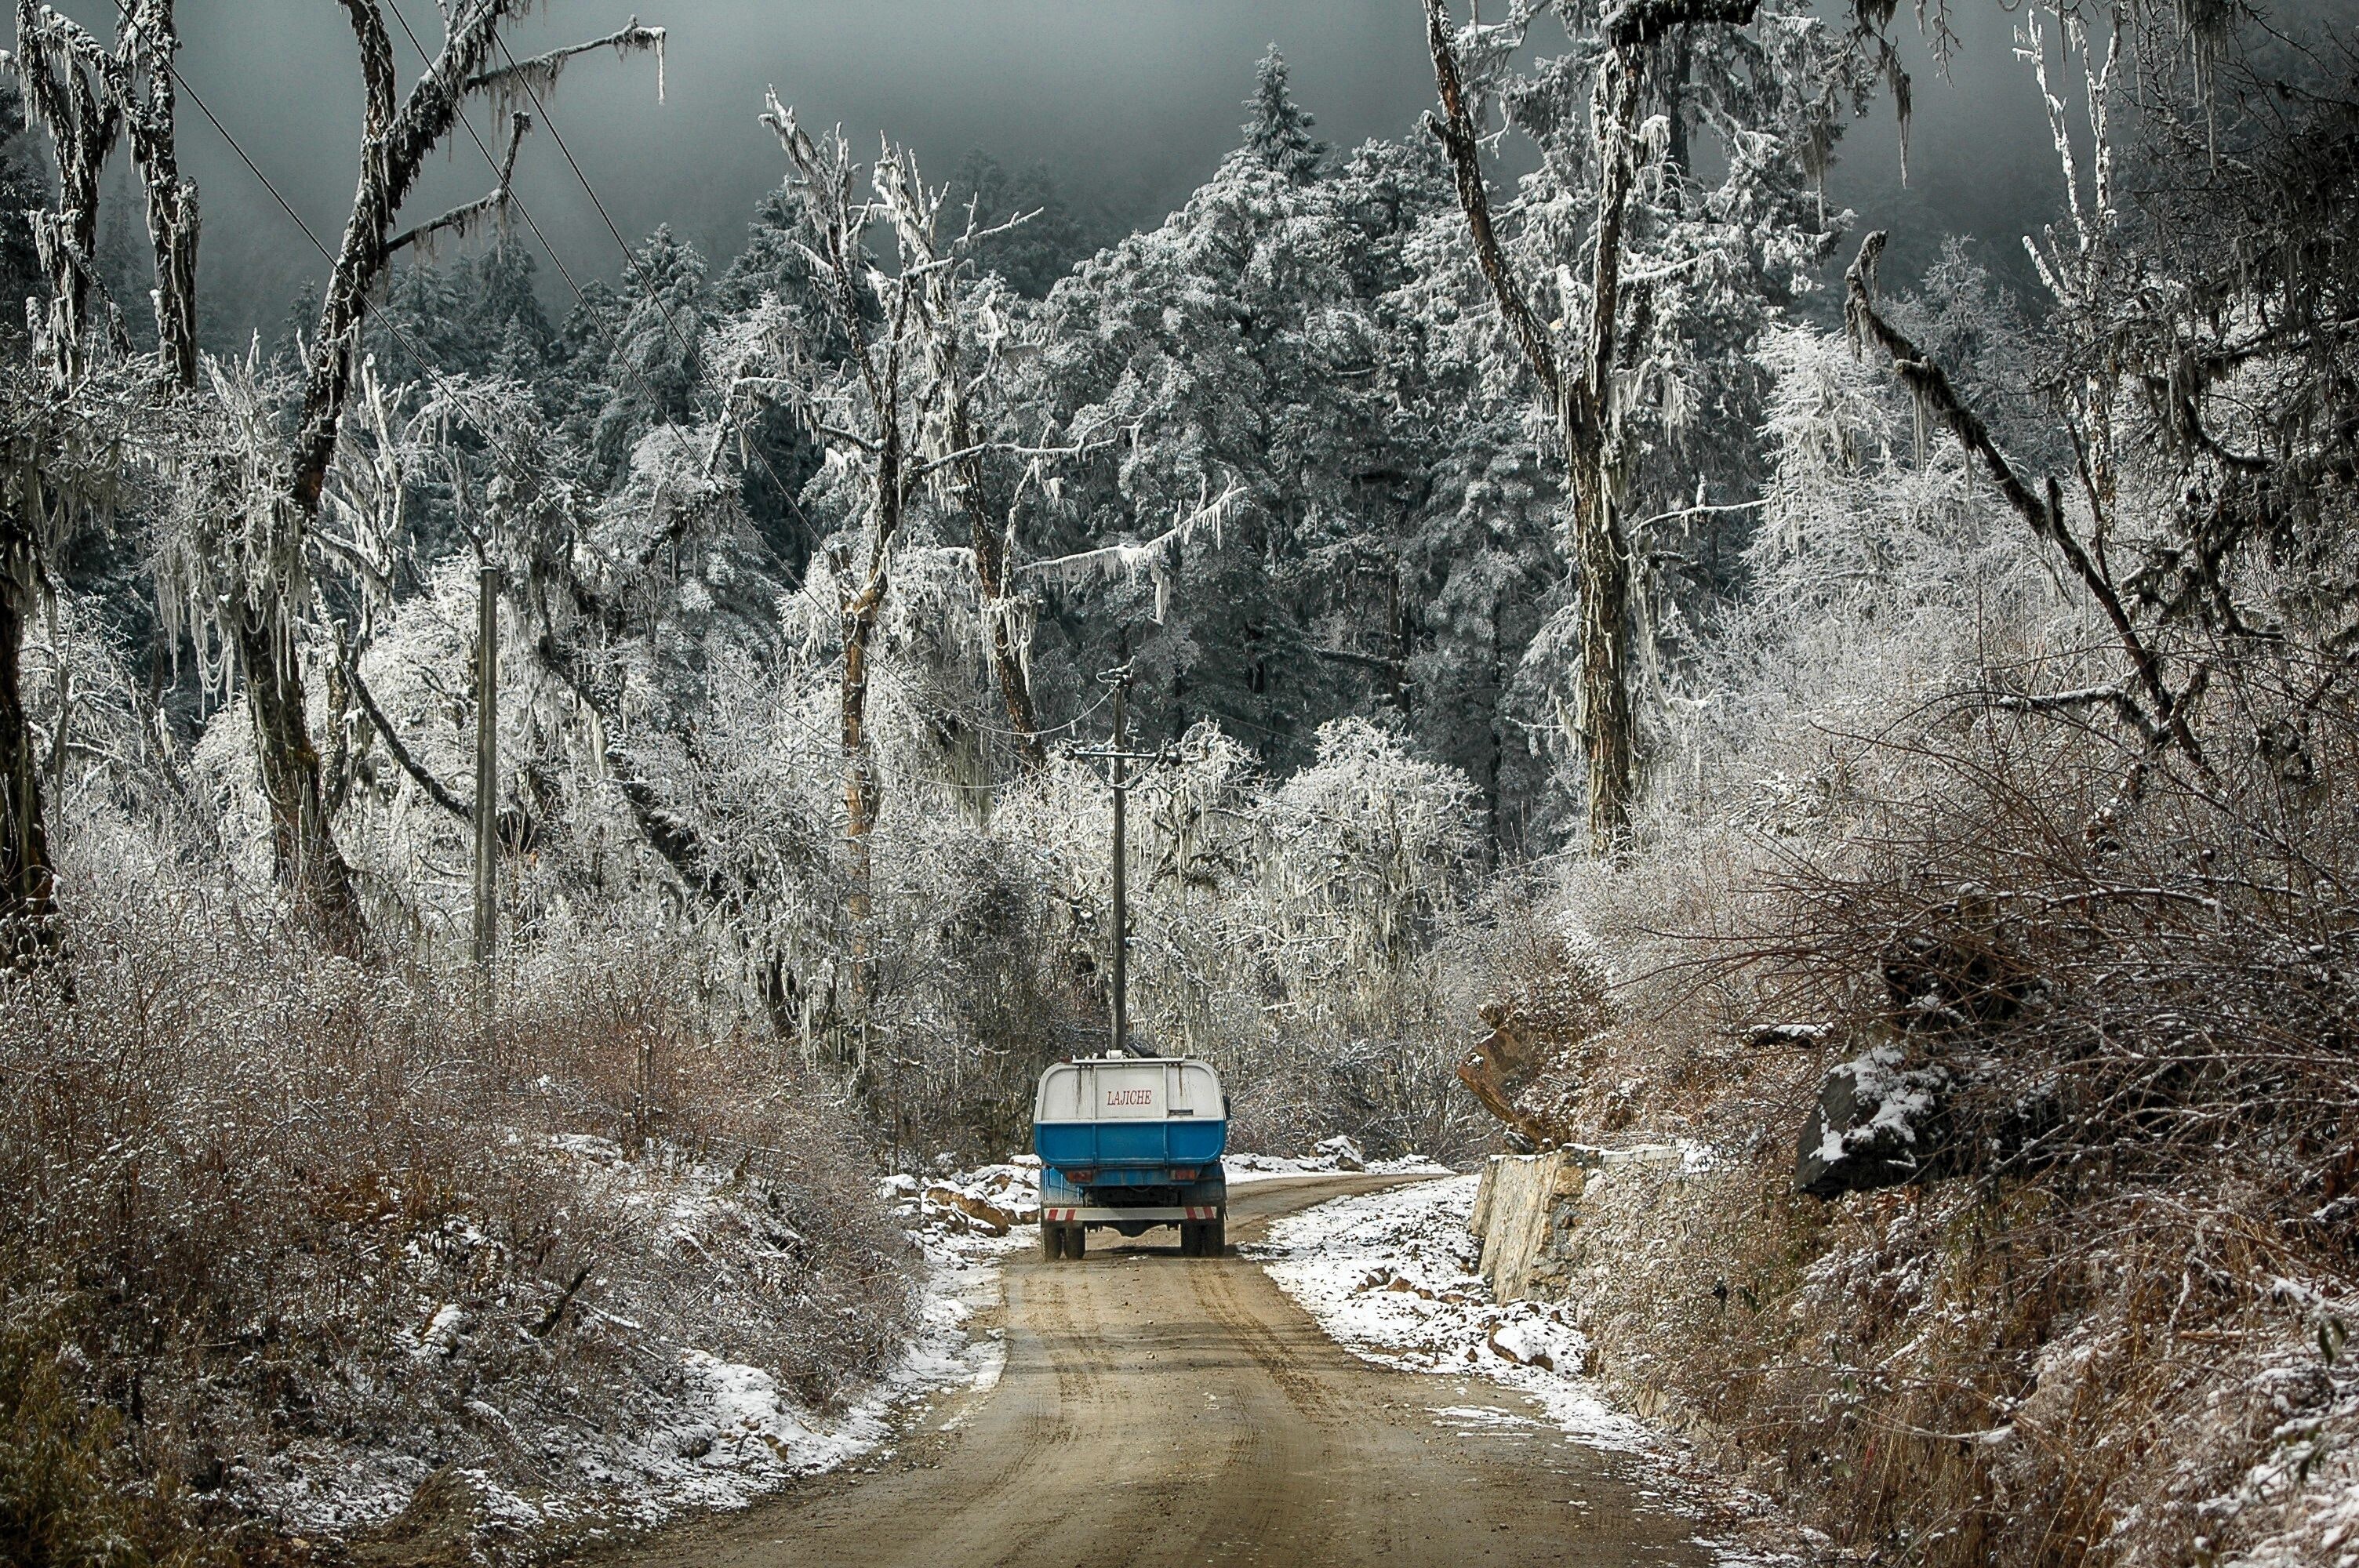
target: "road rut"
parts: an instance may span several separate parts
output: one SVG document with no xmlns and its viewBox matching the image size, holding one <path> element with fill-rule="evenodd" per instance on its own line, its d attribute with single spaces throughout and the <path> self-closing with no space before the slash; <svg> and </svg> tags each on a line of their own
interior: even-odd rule
<svg viewBox="0 0 2359 1568">
<path fill-rule="evenodd" d="M 819 1476 L 747 1510 L 667 1531 L 597 1559 L 635 1568 L 1098 1568 L 1221 1565 L 1705 1564 L 1692 1524 L 1649 1498 L 1625 1461 L 1572 1444 L 1538 1422 L 1518 1396 L 1479 1380 L 1414 1375 L 1369 1366 L 1341 1350 L 1247 1259 L 1182 1260 L 1172 1231 L 1126 1243 L 1097 1232 L 1082 1262 L 1010 1259 L 1006 1274 L 1006 1368 L 995 1389 L 941 1399 L 872 1473 Z M 1257 1184 L 1233 1192 L 1228 1235 L 1250 1244 L 1275 1217 L 1386 1181 L 1346 1177 Z"/>
</svg>

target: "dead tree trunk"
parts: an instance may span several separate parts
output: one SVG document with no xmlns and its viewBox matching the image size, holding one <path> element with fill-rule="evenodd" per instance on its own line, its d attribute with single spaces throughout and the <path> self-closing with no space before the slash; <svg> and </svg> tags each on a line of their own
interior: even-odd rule
<svg viewBox="0 0 2359 1568">
<path fill-rule="evenodd" d="M 1631 692 L 1631 551 L 1615 498 L 1622 455 L 1613 392 L 1619 362 L 1623 235 L 1636 172 L 1636 138 L 1654 47 L 1674 28 L 1699 23 L 1749 24 L 1758 0 L 1634 0 L 1611 13 L 1593 106 L 1600 166 L 1589 316 L 1562 360 L 1513 272 L 1494 225 L 1474 115 L 1449 36 L 1446 0 L 1426 0 L 1429 38 L 1443 115 L 1427 122 L 1451 158 L 1458 194 L 1478 261 L 1513 340 L 1555 414 L 1565 451 L 1574 560 L 1580 581 L 1580 724 L 1587 764 L 1587 813 L 1592 855 L 1611 858 L 1627 844 L 1637 781 L 1636 716 Z"/>
<path fill-rule="evenodd" d="M 119 55 L 121 76 L 118 87 L 134 157 L 142 176 L 156 279 L 154 300 L 159 361 L 171 385 L 184 391 L 196 385 L 198 368 L 196 272 L 200 225 L 197 188 L 181 175 L 177 160 L 175 57 L 179 49 L 173 0 L 142 0 L 125 20 Z"/>
<path fill-rule="evenodd" d="M 55 881 L 43 813 L 38 760 L 27 720 L 22 697 L 20 651 L 25 618 L 21 609 L 34 589 L 25 572 L 15 568 L 32 565 L 28 538 L 22 535 L 11 545 L 7 590 L 0 593 L 0 961 L 16 972 L 32 972 L 54 963 L 61 949 L 61 935 L 54 903 Z"/>
<path fill-rule="evenodd" d="M 91 35 L 62 15 L 32 0 L 17 0 L 17 68 L 30 120 L 49 129 L 58 181 L 57 206 L 27 214 L 37 253 L 49 289 L 46 311 L 27 306 L 35 352 L 60 391 L 78 385 L 108 352 L 127 353 L 128 342 L 120 317 L 95 273 L 100 190 L 105 164 L 122 132 L 123 114 L 113 84 L 116 58 Z"/>
</svg>

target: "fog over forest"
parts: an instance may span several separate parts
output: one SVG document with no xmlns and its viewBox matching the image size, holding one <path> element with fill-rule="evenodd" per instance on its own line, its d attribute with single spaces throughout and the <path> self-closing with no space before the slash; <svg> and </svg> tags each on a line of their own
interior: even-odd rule
<svg viewBox="0 0 2359 1568">
<path fill-rule="evenodd" d="M 550 9 L 518 27 L 517 51 L 610 30 L 636 16 L 668 27 L 668 101 L 658 103 L 648 73 L 584 70 L 567 81 L 551 113 L 614 222 L 632 241 L 667 222 L 718 263 L 737 253 L 756 202 L 777 183 L 773 149 L 754 117 L 771 85 L 812 124 L 842 124 L 858 146 L 887 132 L 934 172 L 979 148 L 1011 168 L 1040 163 L 1104 239 L 1157 221 L 1182 201 L 1233 145 L 1256 59 L 1275 43 L 1322 136 L 1341 146 L 1408 134 L 1433 93 L 1420 11 L 1404 0 L 692 0 L 683 14 L 658 16 L 655 5 L 598 1 Z M 2006 57 L 2013 20 L 2000 6 L 1960 6 L 1948 74 L 1914 34 L 1901 41 L 1917 85 L 1908 186 L 1904 188 L 1889 103 L 1847 131 L 1829 199 L 1900 233 L 1904 255 L 1928 260 L 1947 232 L 1989 241 L 1985 262 L 2015 285 L 2029 282 L 2017 241 L 2052 215 L 2058 180 L 2032 83 Z M 331 243 L 348 200 L 361 99 L 348 28 L 334 6 L 275 0 L 218 0 L 184 19 L 183 76 L 322 241 Z M 184 158 L 206 198 L 206 335 L 218 347 L 258 327 L 271 336 L 302 280 L 323 276 L 326 264 L 209 124 L 191 114 Z M 529 137 L 519 162 L 519 195 L 578 280 L 617 276 L 621 254 L 553 140 Z M 483 162 L 464 136 L 425 177 L 420 205 L 450 204 L 478 195 Z M 86 23 L 107 16 L 108 0 L 70 0 L 60 8 Z M 402 0 L 421 38 L 432 7 Z M 420 61 L 397 30 L 406 76 Z M 552 270 L 541 279 L 554 304 L 564 287 Z"/>
</svg>

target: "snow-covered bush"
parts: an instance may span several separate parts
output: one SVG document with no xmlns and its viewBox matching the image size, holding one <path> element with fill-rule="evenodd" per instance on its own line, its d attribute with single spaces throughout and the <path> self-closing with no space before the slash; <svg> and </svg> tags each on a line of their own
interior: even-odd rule
<svg viewBox="0 0 2359 1568">
<path fill-rule="evenodd" d="M 70 992 L 20 986 L 0 1011 L 0 1180 L 21 1197 L 0 1213 L 2 1412 L 50 1396 L 112 1408 L 119 1423 L 107 1454 L 82 1468 L 111 1481 L 165 1476 L 166 1492 L 310 1528 L 352 1529 L 396 1512 L 432 1471 L 455 1465 L 561 1509 L 619 1499 L 714 1398 L 704 1368 L 756 1368 L 789 1399 L 817 1409 L 884 1373 L 899 1351 L 911 1314 L 910 1252 L 876 1204 L 862 1152 L 821 1109 L 795 1064 L 679 989 L 680 957 L 644 930 L 517 954 L 492 980 L 404 961 L 371 970 L 321 957 L 296 933 L 217 899 L 172 893 L 77 863 L 76 882 L 107 896 L 78 907 Z"/>
</svg>

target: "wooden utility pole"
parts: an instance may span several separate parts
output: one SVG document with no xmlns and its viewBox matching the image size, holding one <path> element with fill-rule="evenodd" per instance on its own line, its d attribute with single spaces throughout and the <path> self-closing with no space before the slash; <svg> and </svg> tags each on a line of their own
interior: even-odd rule
<svg viewBox="0 0 2359 1568">
<path fill-rule="evenodd" d="M 502 574 L 496 566 L 485 565 L 479 571 L 479 623 L 475 669 L 477 706 L 476 771 L 473 820 L 473 958 L 487 969 L 495 958 L 497 933 L 497 759 L 498 601 Z"/>
<path fill-rule="evenodd" d="M 1113 985 L 1112 1012 L 1113 1047 L 1116 1054 L 1128 1054 L 1128 1022 L 1126 1000 L 1127 964 L 1126 803 L 1125 699 L 1131 677 L 1126 659 L 1113 687 L 1112 743 L 1110 753 L 1112 789 L 1112 901 L 1114 936 L 1112 961 Z"/>
<path fill-rule="evenodd" d="M 1073 749 L 1068 753 L 1077 759 L 1108 762 L 1113 793 L 1111 1007 L 1113 1054 L 1129 1054 L 1127 979 L 1128 904 L 1126 855 L 1126 796 L 1132 785 L 1126 764 L 1169 761 L 1166 752 L 1139 752 L 1127 750 L 1125 697 L 1133 679 L 1126 634 L 1123 640 L 1124 663 L 1117 668 L 1101 673 L 1099 680 L 1112 687 L 1112 739 L 1108 747 Z"/>
</svg>

